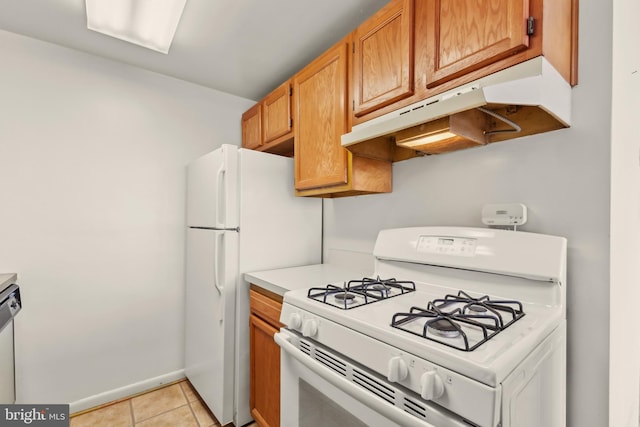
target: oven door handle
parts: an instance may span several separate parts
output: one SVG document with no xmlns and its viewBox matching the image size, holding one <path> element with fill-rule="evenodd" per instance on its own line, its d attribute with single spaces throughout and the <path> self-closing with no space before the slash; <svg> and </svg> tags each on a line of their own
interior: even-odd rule
<svg viewBox="0 0 640 427">
<path fill-rule="evenodd" d="M 281 332 L 274 334 L 274 340 L 284 351 L 313 372 L 347 394 L 369 407 L 374 408 L 376 412 L 403 426 L 412 427 L 435 427 L 431 424 L 423 421 L 405 412 L 372 394 L 369 393 L 336 374 L 328 368 L 324 366 L 305 355 L 296 347 L 291 343 L 289 338 Z"/>
</svg>

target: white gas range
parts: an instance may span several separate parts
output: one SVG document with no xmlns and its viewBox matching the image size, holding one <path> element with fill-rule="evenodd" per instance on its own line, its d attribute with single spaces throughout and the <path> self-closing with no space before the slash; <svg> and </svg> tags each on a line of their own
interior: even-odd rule
<svg viewBox="0 0 640 427">
<path fill-rule="evenodd" d="M 281 347 L 282 426 L 340 425 L 475 426 L 489 427 L 560 426 L 565 425 L 566 343 L 566 239 L 554 236 L 492 229 L 445 227 L 420 227 L 381 231 L 374 250 L 375 270 L 371 278 L 349 278 L 322 288 L 300 289 L 285 293 L 281 321 L 285 326 L 275 338 Z"/>
</svg>

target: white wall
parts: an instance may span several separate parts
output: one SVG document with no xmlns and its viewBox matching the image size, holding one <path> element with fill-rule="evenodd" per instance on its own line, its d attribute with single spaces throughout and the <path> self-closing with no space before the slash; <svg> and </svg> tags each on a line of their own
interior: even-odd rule
<svg viewBox="0 0 640 427">
<path fill-rule="evenodd" d="M 613 75 L 611 181 L 611 292 L 610 296 L 611 316 L 610 352 L 609 405 L 609 426 L 636 427 L 639 421 L 640 353 L 640 322 L 638 318 L 636 305 L 640 298 L 640 198 L 640 130 L 637 123 L 640 110 L 640 52 L 637 47 L 636 22 L 640 12 L 640 3 L 636 0 L 614 0 L 613 5 Z"/>
<path fill-rule="evenodd" d="M 370 255 L 378 230 L 385 228 L 424 225 L 448 225 L 481 226 L 480 213 L 483 203 L 522 202 L 528 206 L 530 219 L 524 230 L 568 237 L 568 425 L 575 427 L 608 426 L 609 347 L 609 231 L 610 153 L 612 7 L 610 3 L 597 0 L 581 0 L 580 7 L 579 85 L 573 90 L 573 123 L 570 129 L 500 143 L 453 153 L 414 159 L 394 164 L 393 193 L 325 201 L 325 263 L 336 260 L 336 254 L 347 255 L 350 251 Z"/>
<path fill-rule="evenodd" d="M 224 143 L 240 144 L 240 116 L 253 102 L 114 62 L 9 33 L 0 30 L 2 61 L 0 68 L 0 272 L 18 272 L 25 307 L 16 320 L 17 388 L 19 402 L 48 403 L 74 402 L 72 412 L 181 376 L 183 367 L 183 272 L 185 188 L 184 164 Z"/>
</svg>

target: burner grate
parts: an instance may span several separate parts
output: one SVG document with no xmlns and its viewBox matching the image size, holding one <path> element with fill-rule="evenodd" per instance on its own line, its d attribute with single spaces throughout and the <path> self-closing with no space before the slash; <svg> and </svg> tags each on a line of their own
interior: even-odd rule
<svg viewBox="0 0 640 427">
<path fill-rule="evenodd" d="M 393 278 L 387 279 L 383 279 L 379 278 L 365 278 L 358 280 L 351 280 L 347 282 L 341 287 L 330 284 L 324 287 L 316 287 L 309 289 L 307 297 L 341 309 L 345 310 L 376 302 L 415 291 L 416 289 L 415 283 L 410 281 L 400 281 Z"/>
<path fill-rule="evenodd" d="M 462 351 L 472 351 L 512 324 L 524 315 L 522 304 L 518 301 L 504 300 L 491 300 L 487 295 L 476 299 L 470 296 L 463 291 L 459 291 L 457 296 L 447 295 L 442 299 L 438 299 L 428 302 L 427 308 L 411 307 L 408 313 L 395 313 L 390 326 Z M 473 341 L 470 335 L 477 336 Z"/>
<path fill-rule="evenodd" d="M 504 329 L 524 315 L 523 307 L 521 302 L 512 300 L 492 300 L 486 295 L 479 298 L 473 298 L 463 291 L 459 291 L 457 295 L 446 295 L 444 299 L 437 299 L 432 302 L 438 304 L 438 308 L 443 309 L 457 305 L 462 304 L 462 307 L 453 311 L 452 314 L 457 312 L 463 316 L 484 313 L 494 317 L 498 320 L 500 329 Z M 506 313 L 508 321 L 506 323 L 502 315 Z"/>
</svg>

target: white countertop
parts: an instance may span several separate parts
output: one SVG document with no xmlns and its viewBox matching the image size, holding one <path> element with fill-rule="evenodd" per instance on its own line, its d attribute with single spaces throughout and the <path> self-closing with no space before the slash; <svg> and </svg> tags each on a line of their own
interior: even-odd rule
<svg viewBox="0 0 640 427">
<path fill-rule="evenodd" d="M 0 274 L 0 291 L 4 290 L 5 288 L 13 283 L 17 280 L 17 275 L 14 273 L 8 273 L 6 274 Z"/>
<path fill-rule="evenodd" d="M 282 296 L 286 292 L 293 289 L 308 288 L 316 286 L 325 286 L 330 283 L 343 282 L 349 280 L 362 278 L 371 275 L 371 271 L 364 271 L 339 265 L 329 264 L 317 264 L 305 266 L 264 271 L 245 273 L 244 277 L 246 281 L 253 284 Z"/>
</svg>

